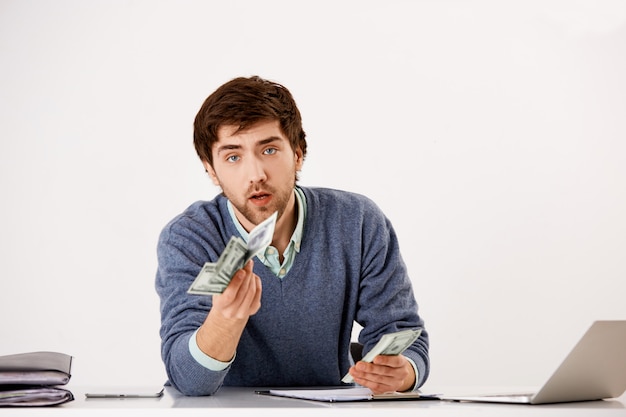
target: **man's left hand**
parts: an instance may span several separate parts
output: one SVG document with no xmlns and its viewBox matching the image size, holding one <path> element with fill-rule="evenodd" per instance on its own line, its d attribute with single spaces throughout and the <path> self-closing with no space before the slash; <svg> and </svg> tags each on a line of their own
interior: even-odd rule
<svg viewBox="0 0 626 417">
<path fill-rule="evenodd" d="M 413 367 L 404 355 L 379 355 L 374 358 L 373 362 L 369 363 L 360 361 L 351 367 L 349 371 L 356 383 L 368 388 L 375 394 L 398 391 L 399 392 L 410 390 L 414 386 L 416 377 Z"/>
</svg>

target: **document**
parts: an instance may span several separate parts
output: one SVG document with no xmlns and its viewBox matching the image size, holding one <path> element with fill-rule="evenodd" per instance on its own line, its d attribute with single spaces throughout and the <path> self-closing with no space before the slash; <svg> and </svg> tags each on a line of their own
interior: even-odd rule
<svg viewBox="0 0 626 417">
<path fill-rule="evenodd" d="M 423 394 L 417 391 L 411 392 L 393 392 L 381 394 L 374 394 L 369 388 L 361 387 L 350 387 L 348 388 L 318 389 L 273 389 L 266 391 L 257 391 L 256 394 L 277 396 L 298 399 L 328 402 L 370 401 L 371 400 L 438 400 L 439 396 Z"/>
</svg>

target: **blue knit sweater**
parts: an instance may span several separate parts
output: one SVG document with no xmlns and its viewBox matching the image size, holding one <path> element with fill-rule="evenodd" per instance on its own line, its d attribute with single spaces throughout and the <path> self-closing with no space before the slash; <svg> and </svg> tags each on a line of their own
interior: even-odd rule
<svg viewBox="0 0 626 417">
<path fill-rule="evenodd" d="M 300 252 L 286 276 L 280 279 L 257 259 L 253 269 L 262 282 L 261 308 L 248 322 L 240 341 L 234 362 L 222 371 L 212 371 L 202 366 L 191 356 L 188 343 L 190 337 L 203 323 L 211 307 L 212 297 L 186 294 L 187 290 L 205 262 L 215 262 L 231 237 L 238 234 L 227 209 L 227 200 L 222 194 L 207 202 L 196 202 L 165 226 L 159 238 L 156 289 L 161 299 L 161 320 L 162 356 L 170 383 L 185 395 L 212 395 L 223 385 L 264 387 L 337 386 L 351 365 L 349 349 L 354 321 L 364 327 L 358 338 L 364 346 L 364 353 L 371 349 L 383 334 L 409 328 L 423 327 L 408 275 L 399 250 L 397 238 L 390 222 L 372 201 L 361 195 L 323 188 L 303 188 L 308 206 Z M 428 333 L 424 330 L 420 337 L 404 354 L 415 362 L 419 376 L 416 388 L 424 384 L 429 372 Z"/>
</svg>

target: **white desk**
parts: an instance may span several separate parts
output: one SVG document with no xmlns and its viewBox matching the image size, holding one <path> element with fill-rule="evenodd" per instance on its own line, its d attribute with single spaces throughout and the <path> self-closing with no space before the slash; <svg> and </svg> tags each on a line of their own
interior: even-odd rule
<svg viewBox="0 0 626 417">
<path fill-rule="evenodd" d="M 239 415 L 268 416 L 285 416 L 296 417 L 328 415 L 347 416 L 369 416 L 388 417 L 409 416 L 413 417 L 434 416 L 440 417 L 477 416 L 483 417 L 526 416 L 593 417 L 616 416 L 626 417 L 626 395 L 617 399 L 576 403 L 545 405 L 515 405 L 468 403 L 460 403 L 441 401 L 372 401 L 341 403 L 328 403 L 257 395 L 254 388 L 241 388 L 223 387 L 216 395 L 208 397 L 185 397 L 171 387 L 166 387 L 165 393 L 161 398 L 94 399 L 86 399 L 84 393 L 90 391 L 70 385 L 66 386 L 74 395 L 76 400 L 59 406 L 36 408 L 0 408 L 0 417 L 41 416 L 173 416 L 206 416 L 234 417 Z M 445 392 L 428 389 L 428 393 Z M 210 408 L 224 408 L 221 410 L 206 410 Z"/>
</svg>

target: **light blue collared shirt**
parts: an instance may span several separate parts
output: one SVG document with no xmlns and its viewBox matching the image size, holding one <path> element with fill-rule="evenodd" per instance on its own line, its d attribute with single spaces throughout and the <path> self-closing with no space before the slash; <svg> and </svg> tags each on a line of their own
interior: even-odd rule
<svg viewBox="0 0 626 417">
<path fill-rule="evenodd" d="M 301 189 L 296 187 L 294 191 L 298 212 L 297 223 L 290 241 L 283 254 L 284 259 L 281 265 L 279 258 L 278 250 L 272 246 L 268 246 L 264 252 L 257 255 L 258 259 L 266 266 L 279 278 L 283 278 L 290 269 L 293 264 L 296 254 L 299 253 L 306 214 L 307 207 L 305 198 Z M 232 219 L 244 241 L 248 242 L 249 234 L 243 227 L 238 220 L 234 212 L 232 204 L 228 200 L 228 209 Z"/>
</svg>

